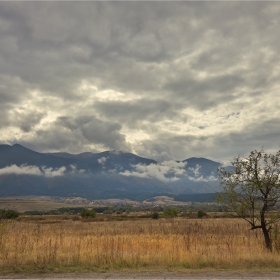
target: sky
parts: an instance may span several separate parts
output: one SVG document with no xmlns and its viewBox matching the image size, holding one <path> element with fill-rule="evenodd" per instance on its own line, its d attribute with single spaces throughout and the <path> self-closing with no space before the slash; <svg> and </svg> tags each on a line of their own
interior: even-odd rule
<svg viewBox="0 0 280 280">
<path fill-rule="evenodd" d="M 40 152 L 60 152 L 79 153 L 87 151 L 98 152 L 109 150 L 118 150 L 161 161 L 182 160 L 191 157 L 204 157 L 222 162 L 229 162 L 239 154 L 248 154 L 251 150 L 263 148 L 267 151 L 274 152 L 280 149 L 279 109 L 280 101 L 280 2 L 252 1 L 184 2 L 53 2 L 8 2 L 0 2 L 0 144 L 20 144 Z"/>
</svg>

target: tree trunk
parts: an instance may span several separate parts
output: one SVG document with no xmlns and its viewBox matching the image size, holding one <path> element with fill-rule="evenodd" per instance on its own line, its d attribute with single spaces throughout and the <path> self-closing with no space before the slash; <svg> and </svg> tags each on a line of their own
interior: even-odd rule
<svg viewBox="0 0 280 280">
<path fill-rule="evenodd" d="M 266 227 L 265 225 L 263 228 L 262 226 L 262 229 L 265 241 L 266 247 L 269 251 L 272 251 L 272 241 L 270 237 L 269 232 Z"/>
<path fill-rule="evenodd" d="M 264 198 L 264 204 L 262 209 L 260 213 L 260 218 L 261 226 L 263 233 L 265 241 L 266 247 L 268 250 L 272 252 L 272 242 L 271 238 L 269 234 L 269 231 L 271 228 L 268 229 L 267 226 L 265 219 L 265 214 L 267 210 L 268 207 L 267 202 L 267 193 Z"/>
<path fill-rule="evenodd" d="M 263 233 L 265 241 L 266 247 L 269 251 L 272 251 L 272 242 L 271 238 L 269 234 L 269 229 L 267 229 L 267 224 L 266 226 L 264 211 L 262 211 L 260 216 L 261 220 L 261 226 Z"/>
</svg>

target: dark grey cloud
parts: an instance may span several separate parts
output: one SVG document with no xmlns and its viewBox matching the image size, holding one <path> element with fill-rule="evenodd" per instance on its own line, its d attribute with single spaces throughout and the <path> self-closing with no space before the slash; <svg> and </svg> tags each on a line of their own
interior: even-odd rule
<svg viewBox="0 0 280 280">
<path fill-rule="evenodd" d="M 226 103 L 235 99 L 235 93 L 243 86 L 245 86 L 242 76 L 232 75 L 227 75 L 223 74 L 217 77 L 206 78 L 200 81 L 193 76 L 193 79 L 189 78 L 183 78 L 179 75 L 174 80 L 169 82 L 166 87 L 169 91 L 173 93 L 173 99 L 175 95 L 175 97 L 179 99 L 181 103 L 185 103 L 185 106 L 194 107 L 202 111 L 212 107 L 215 107 L 217 104 Z"/>
<path fill-rule="evenodd" d="M 109 101 L 97 102 L 95 105 L 96 110 L 101 114 L 113 119 L 117 120 L 121 123 L 125 123 L 131 128 L 135 127 L 139 127 L 144 122 L 152 122 L 154 123 L 163 121 L 165 119 L 171 120 L 179 118 L 183 118 L 183 116 L 179 116 L 179 111 L 183 107 L 178 103 L 173 103 L 166 100 L 158 99 L 154 100 L 151 98 L 145 98 L 145 99 L 129 101 L 125 102 L 119 101 Z"/>
<path fill-rule="evenodd" d="M 198 157 L 207 157 L 214 160 L 226 159 L 230 160 L 235 156 L 239 154 L 248 154 L 253 149 L 263 149 L 273 151 L 273 149 L 280 150 L 280 145 L 279 141 L 280 137 L 279 124 L 279 118 L 273 118 L 268 121 L 261 122 L 249 123 L 242 129 L 231 132 L 225 131 L 226 132 L 220 131 L 219 138 L 215 135 L 197 135 L 175 136 L 172 133 L 159 135 L 156 142 L 148 140 L 143 143 L 145 150 L 139 149 L 139 152 L 143 153 L 147 156 L 155 157 L 163 160 L 168 155 L 173 155 L 174 159 L 183 160 L 194 155 Z M 168 142 L 168 147 L 164 144 Z"/>
<path fill-rule="evenodd" d="M 40 141 L 45 147 L 43 148 L 50 150 L 61 150 L 69 146 L 77 152 L 82 149 L 83 150 L 87 147 L 91 150 L 90 146 L 97 144 L 106 149 L 114 149 L 127 151 L 129 149 L 124 136 L 120 131 L 121 129 L 121 125 L 115 122 L 107 122 L 97 119 L 95 116 L 89 115 L 73 117 L 62 116 L 58 118 L 52 126 L 46 129 L 37 130 L 36 146 L 40 145 Z"/>
<path fill-rule="evenodd" d="M 40 151 L 61 151 L 76 152 L 112 149 L 126 150 L 157 159 L 182 159 L 192 156 L 206 156 L 225 161 L 240 151 L 246 151 L 263 146 L 271 151 L 279 148 L 278 131 L 275 125 L 278 121 L 279 88 L 280 2 L 195 2 L 114 2 L 0 2 L 0 142 L 5 143 L 21 143 Z"/>
</svg>

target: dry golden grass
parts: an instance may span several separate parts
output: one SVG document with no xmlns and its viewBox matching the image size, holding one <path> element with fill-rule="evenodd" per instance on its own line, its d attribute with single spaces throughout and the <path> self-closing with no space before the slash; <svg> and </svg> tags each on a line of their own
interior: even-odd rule
<svg viewBox="0 0 280 280">
<path fill-rule="evenodd" d="M 0 222 L 0 269 L 2 273 L 9 271 L 37 270 L 46 269 L 63 271 L 67 270 L 92 270 L 125 269 L 129 268 L 136 269 L 199 269 L 203 268 L 216 269 L 243 269 L 266 268 L 277 269 L 280 264 L 280 255 L 276 252 L 271 253 L 267 252 L 263 245 L 262 235 L 260 231 L 250 231 L 246 223 L 241 220 L 229 219 L 211 219 L 195 220 L 178 218 L 179 219 L 95 222 L 73 221 L 69 220 L 19 221 Z"/>
</svg>

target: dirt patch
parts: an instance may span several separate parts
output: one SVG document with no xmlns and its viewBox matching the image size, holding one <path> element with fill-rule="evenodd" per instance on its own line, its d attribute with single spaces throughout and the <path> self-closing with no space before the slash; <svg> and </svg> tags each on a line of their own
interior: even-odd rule
<svg viewBox="0 0 280 280">
<path fill-rule="evenodd" d="M 0 276 L 0 279 L 45 279 L 43 280 L 52 279 L 116 279 L 177 279 L 201 279 L 205 280 L 224 279 L 267 279 L 280 279 L 280 272 L 163 272 L 142 272 L 116 272 L 94 273 L 49 273 L 25 275 L 14 275 Z"/>
</svg>

